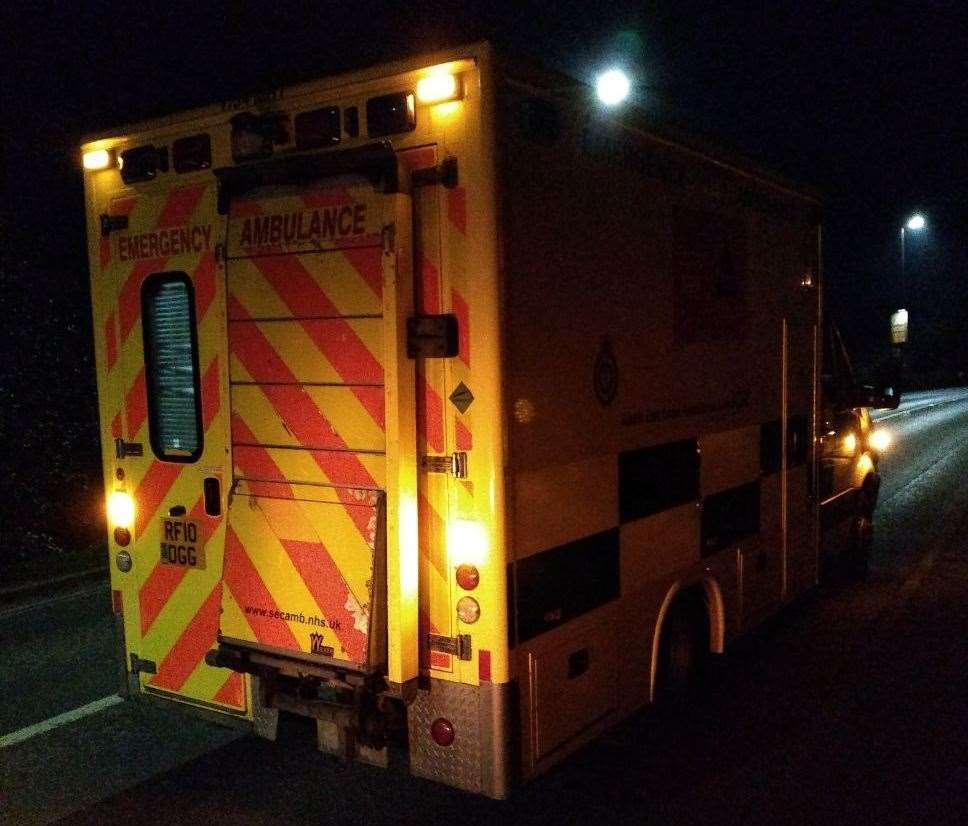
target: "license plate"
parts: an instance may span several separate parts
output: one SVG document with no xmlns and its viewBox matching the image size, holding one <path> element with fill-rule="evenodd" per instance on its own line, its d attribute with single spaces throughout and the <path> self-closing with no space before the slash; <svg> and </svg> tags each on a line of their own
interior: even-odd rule
<svg viewBox="0 0 968 826">
<path fill-rule="evenodd" d="M 197 569 L 205 569 L 205 551 L 201 528 L 198 522 L 192 519 L 163 517 L 161 523 L 160 561 L 165 564 Z"/>
</svg>

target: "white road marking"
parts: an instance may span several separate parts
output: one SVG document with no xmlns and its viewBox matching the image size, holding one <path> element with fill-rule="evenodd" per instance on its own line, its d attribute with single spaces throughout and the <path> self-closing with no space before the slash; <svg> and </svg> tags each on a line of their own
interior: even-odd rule
<svg viewBox="0 0 968 826">
<path fill-rule="evenodd" d="M 123 698 L 117 695 L 110 695 L 82 706 L 40 722 L 15 731 L 0 737 L 0 749 L 21 743 L 34 737 L 86 717 L 100 712 L 122 702 Z"/>
<path fill-rule="evenodd" d="M 945 404 L 960 401 L 968 398 L 968 394 L 956 392 L 939 395 L 935 395 L 912 399 L 907 402 L 911 407 L 905 407 L 903 401 L 901 409 L 884 414 L 879 414 L 872 411 L 872 418 L 876 421 L 885 421 L 897 417 L 907 415 L 926 410 Z"/>
<path fill-rule="evenodd" d="M 875 421 L 885 421 L 896 417 L 913 414 L 914 413 L 933 408 L 942 403 L 940 402 L 936 402 L 934 403 L 924 404 L 893 412 L 888 414 L 880 415 L 875 418 Z"/>
</svg>

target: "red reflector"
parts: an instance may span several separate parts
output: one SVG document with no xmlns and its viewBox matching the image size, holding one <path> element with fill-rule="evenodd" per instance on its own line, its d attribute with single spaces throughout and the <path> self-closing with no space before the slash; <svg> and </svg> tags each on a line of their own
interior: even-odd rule
<svg viewBox="0 0 968 826">
<path fill-rule="evenodd" d="M 122 592 L 119 590 L 112 590 L 112 604 L 113 612 L 117 615 L 123 614 L 123 605 Z"/>
<path fill-rule="evenodd" d="M 431 735 L 434 741 L 439 745 L 445 747 L 451 745 L 455 738 L 455 731 L 451 722 L 443 718 L 438 718 L 431 724 Z"/>
<path fill-rule="evenodd" d="M 131 539 L 131 533 L 127 528 L 121 527 L 116 527 L 113 532 L 114 540 L 119 546 L 124 547 L 130 543 Z"/>
<path fill-rule="evenodd" d="M 467 564 L 462 564 L 457 568 L 456 575 L 457 582 L 463 590 L 472 590 L 476 588 L 479 583 L 480 579 L 479 571 L 475 566 Z"/>
<path fill-rule="evenodd" d="M 491 651 L 484 649 L 480 649 L 478 653 L 479 669 L 479 681 L 490 682 L 491 680 Z"/>
</svg>

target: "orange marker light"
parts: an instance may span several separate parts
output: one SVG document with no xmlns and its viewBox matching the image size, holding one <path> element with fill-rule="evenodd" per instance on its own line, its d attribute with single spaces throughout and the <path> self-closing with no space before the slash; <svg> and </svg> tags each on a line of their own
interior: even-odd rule
<svg viewBox="0 0 968 826">
<path fill-rule="evenodd" d="M 134 499 L 128 494 L 122 491 L 114 491 L 109 496 L 107 502 L 107 513 L 110 521 L 117 526 L 129 528 L 134 524 L 135 510 L 135 506 Z"/>
<path fill-rule="evenodd" d="M 447 73 L 435 73 L 421 79 L 416 85 L 416 95 L 419 102 L 424 103 L 437 103 L 452 100 L 459 96 L 459 84 L 455 75 Z"/>
<path fill-rule="evenodd" d="M 100 149 L 84 152 L 82 158 L 82 162 L 84 169 L 92 171 L 107 169 L 115 164 L 115 156 L 113 150 Z"/>
</svg>

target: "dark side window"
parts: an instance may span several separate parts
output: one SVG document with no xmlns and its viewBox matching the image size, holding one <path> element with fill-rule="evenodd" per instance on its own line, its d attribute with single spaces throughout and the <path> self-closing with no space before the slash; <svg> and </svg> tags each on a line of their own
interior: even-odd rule
<svg viewBox="0 0 968 826">
<path fill-rule="evenodd" d="M 170 461 L 194 462 L 201 455 L 203 443 L 202 422 L 194 300 L 192 282 L 184 272 L 170 272 L 151 275 L 142 286 L 142 314 L 150 438 L 153 451 L 158 458 Z"/>
</svg>

